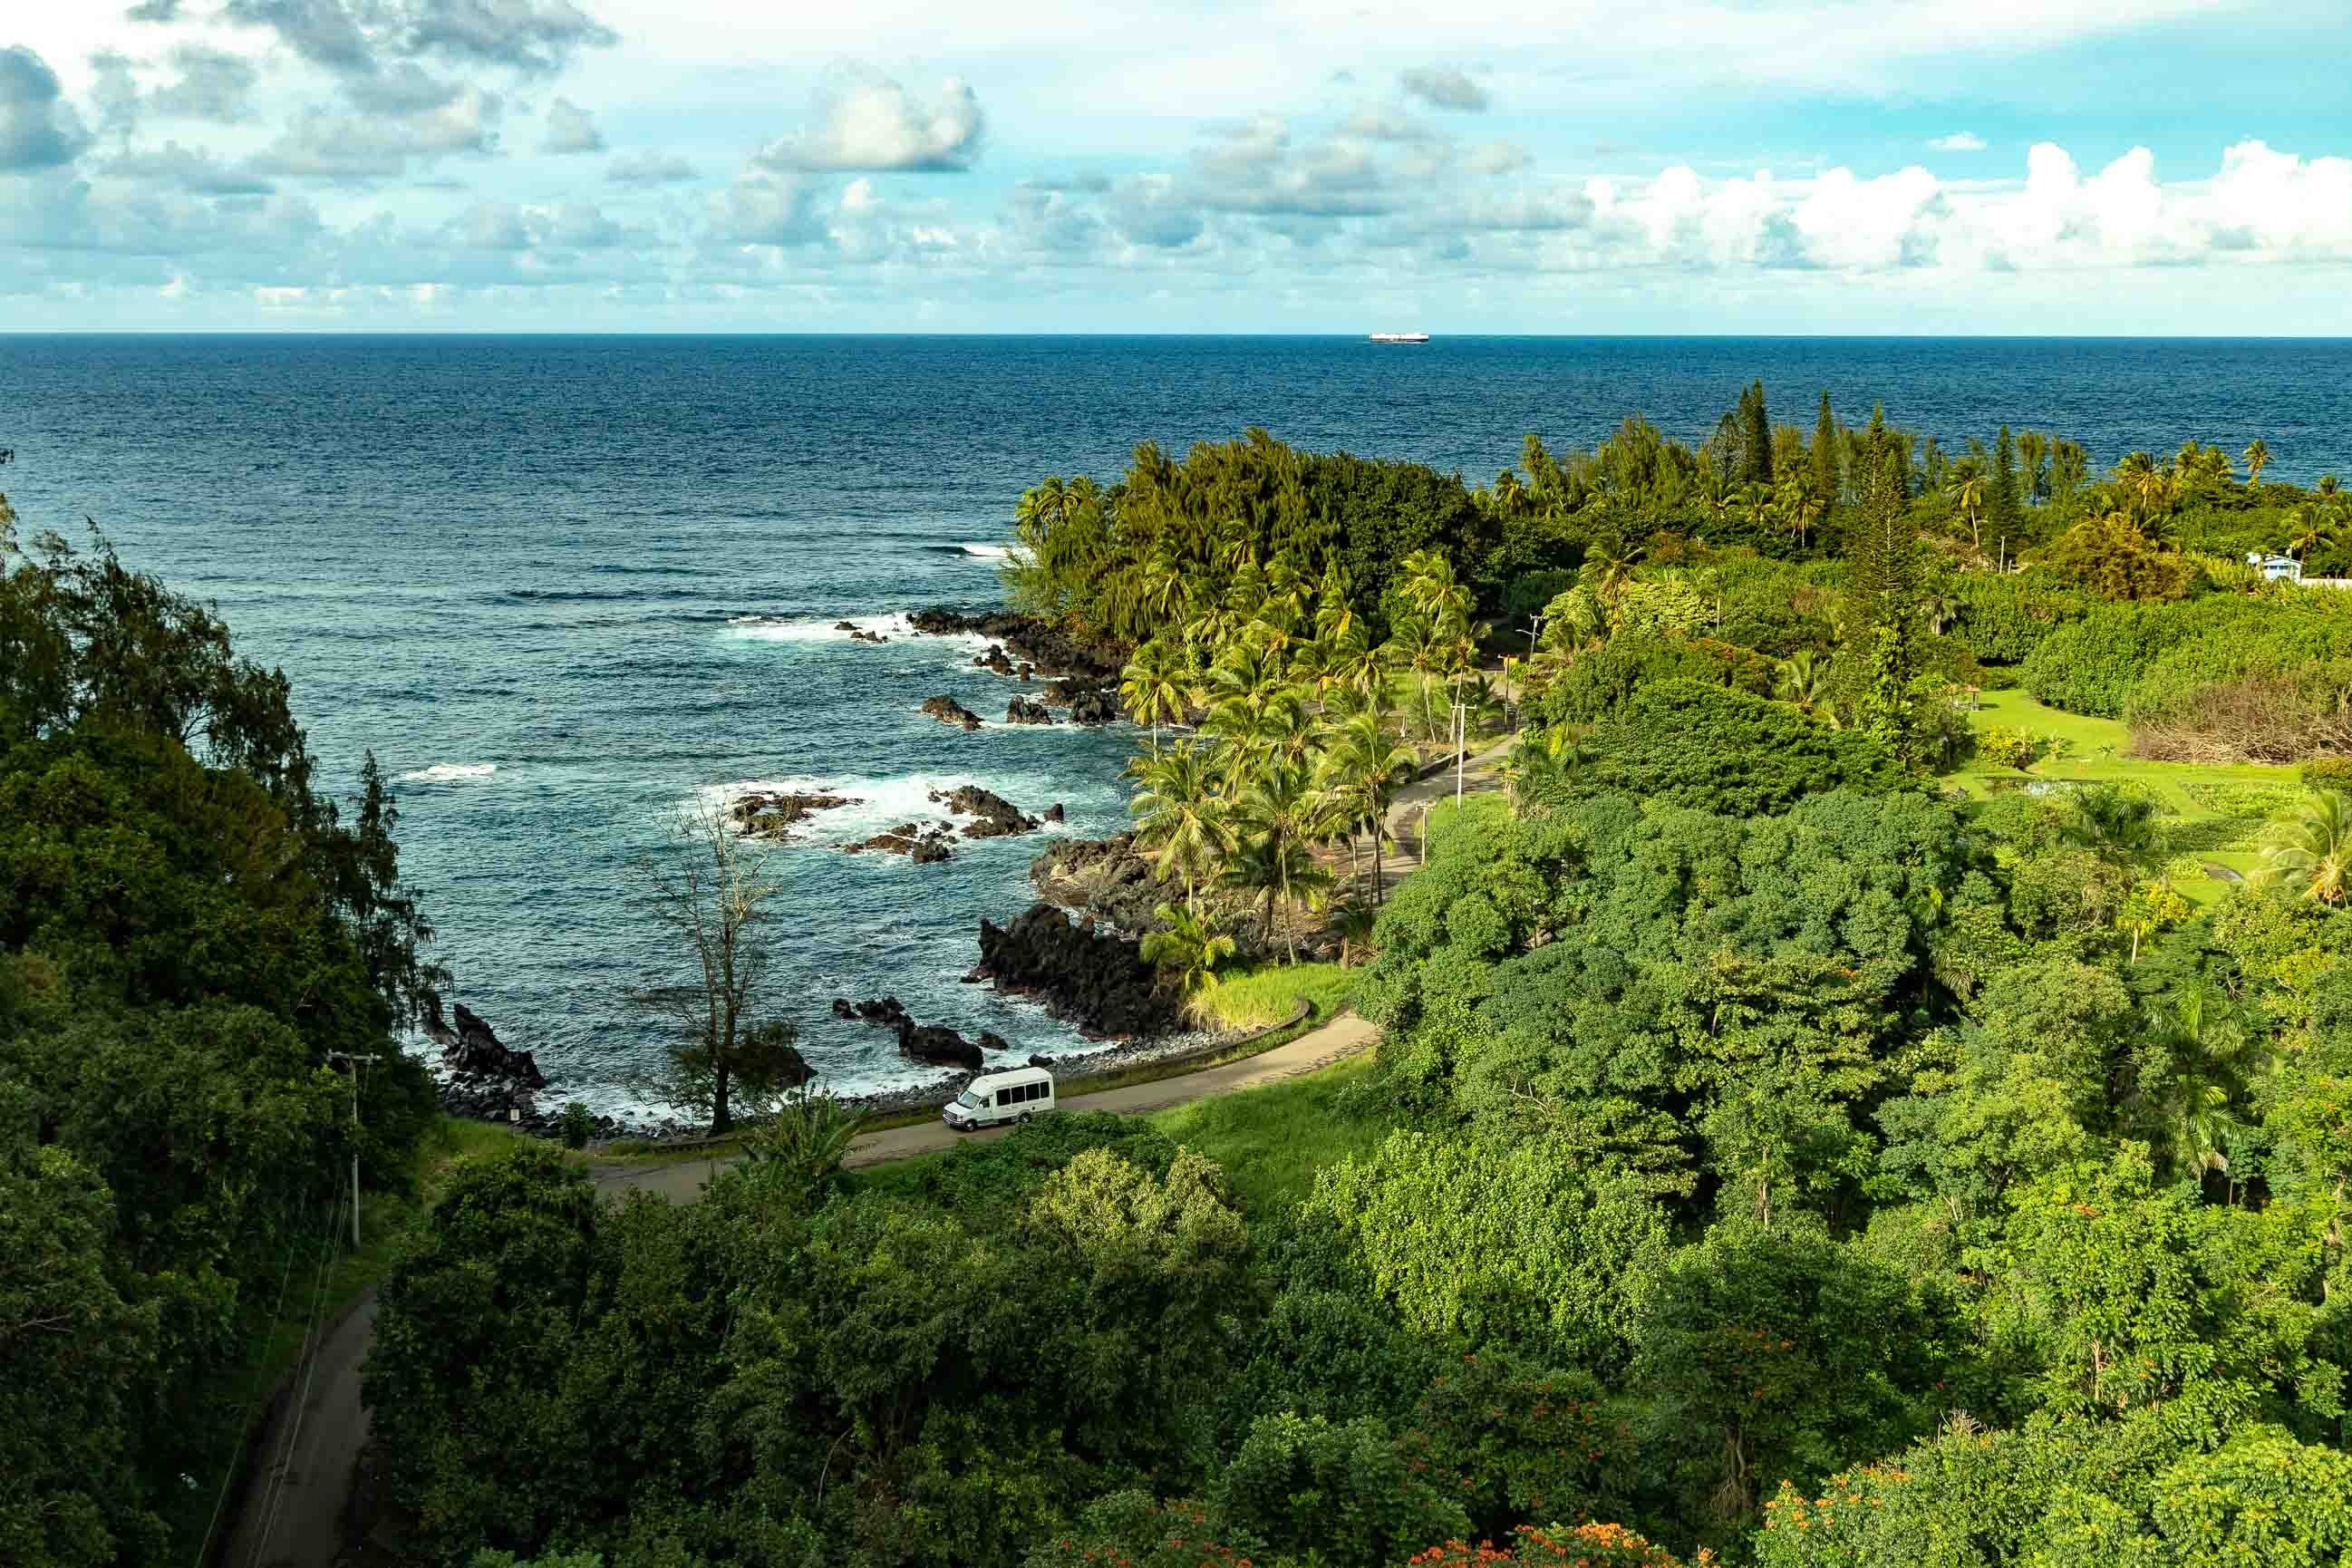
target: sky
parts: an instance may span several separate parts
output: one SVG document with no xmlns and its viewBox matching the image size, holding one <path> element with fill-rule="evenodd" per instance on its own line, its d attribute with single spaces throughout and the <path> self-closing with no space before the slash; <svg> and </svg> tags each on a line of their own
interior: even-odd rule
<svg viewBox="0 0 2352 1568">
<path fill-rule="evenodd" d="M 0 21 L 0 330 L 1004 331 L 2352 335 L 2352 0 L 21 0 Z"/>
</svg>

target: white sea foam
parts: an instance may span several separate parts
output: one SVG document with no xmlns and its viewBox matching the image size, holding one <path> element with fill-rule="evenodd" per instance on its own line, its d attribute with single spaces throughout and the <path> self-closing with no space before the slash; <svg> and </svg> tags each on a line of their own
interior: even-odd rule
<svg viewBox="0 0 2352 1568">
<path fill-rule="evenodd" d="M 1008 547 L 997 544 L 968 542 L 961 544 L 960 548 L 968 555 L 982 559 L 996 560 L 1008 558 L 1011 552 Z"/>
<path fill-rule="evenodd" d="M 903 614 L 851 617 L 791 618 L 759 616 L 736 616 L 730 621 L 728 635 L 738 639 L 785 643 L 852 642 L 851 631 L 842 629 L 844 624 L 867 633 L 894 637 L 913 635 Z"/>
<path fill-rule="evenodd" d="M 893 646 L 902 641 L 941 647 L 954 656 L 951 661 L 960 667 L 969 664 L 969 655 L 984 650 L 992 641 L 976 634 L 958 633 L 937 636 L 916 633 L 903 613 L 871 616 L 793 618 L 760 616 L 740 616 L 730 620 L 725 635 L 732 639 L 794 645 L 861 643 L 844 626 L 887 638 Z"/>
<path fill-rule="evenodd" d="M 911 822 L 923 826 L 969 821 L 950 815 L 943 804 L 929 799 L 934 792 L 944 795 L 969 784 L 991 789 L 1034 816 L 1060 799 L 1050 781 L 1030 775 L 997 776 L 992 780 L 971 773 L 919 773 L 881 778 L 844 775 L 807 775 L 709 785 L 697 792 L 700 799 L 724 811 L 748 794 L 820 794 L 846 796 L 857 804 L 814 813 L 793 828 L 791 844 L 834 848 L 862 842 L 895 826 Z M 895 856 L 876 858 L 903 864 Z"/>
<path fill-rule="evenodd" d="M 439 763 L 398 775 L 397 782 L 425 784 L 451 783 L 488 777 L 498 771 L 497 764 L 487 763 Z"/>
</svg>

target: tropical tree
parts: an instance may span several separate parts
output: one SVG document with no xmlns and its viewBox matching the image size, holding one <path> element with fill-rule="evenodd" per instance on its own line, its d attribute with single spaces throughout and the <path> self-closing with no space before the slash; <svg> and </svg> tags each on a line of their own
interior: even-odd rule
<svg viewBox="0 0 2352 1568">
<path fill-rule="evenodd" d="M 1353 836 L 1368 826 L 1372 832 L 1373 903 L 1381 900 L 1384 876 L 1381 851 L 1387 809 L 1396 792 L 1412 776 L 1413 753 L 1392 738 L 1379 711 L 1368 709 L 1349 716 L 1334 730 L 1323 760 L 1324 784 L 1339 803 L 1350 838 L 1352 858 Z"/>
<path fill-rule="evenodd" d="M 1804 550 L 1809 531 L 1818 524 L 1826 508 L 1826 502 L 1811 468 L 1791 465 L 1784 470 L 1779 488 L 1777 503 L 1783 527 L 1796 534 L 1799 551 Z"/>
<path fill-rule="evenodd" d="M 1174 983 L 1185 995 L 1217 985 L 1219 968 L 1234 958 L 1238 948 L 1231 936 L 1213 928 L 1189 902 L 1179 904 L 1162 902 L 1153 910 L 1160 926 L 1141 939 L 1140 956 Z"/>
<path fill-rule="evenodd" d="M 1130 802 L 1139 849 L 1151 858 L 1157 876 L 1181 878 L 1188 903 L 1194 898 L 1201 877 L 1231 845 L 1224 798 L 1210 749 L 1187 741 L 1134 763 L 1140 788 Z"/>
<path fill-rule="evenodd" d="M 2290 533 L 2289 551 L 2299 562 L 2307 559 L 2310 551 L 2327 542 L 2328 529 L 2326 517 L 2315 510 L 2307 513 L 2299 510 L 2288 513 L 2284 520 Z"/>
<path fill-rule="evenodd" d="M 2272 462 L 2272 455 L 2264 440 L 2258 437 L 2244 448 L 2242 455 L 2249 472 L 2249 486 L 2260 485 L 2262 471 Z"/>
<path fill-rule="evenodd" d="M 1119 693 L 1123 703 L 1136 721 L 1150 726 L 1152 752 L 1159 752 L 1159 732 L 1161 725 L 1181 723 L 1189 709 L 1194 683 L 1194 671 L 1190 654 L 1180 645 L 1160 637 L 1143 643 L 1123 671 Z"/>
<path fill-rule="evenodd" d="M 1297 909 L 1315 907 L 1332 879 L 1314 858 L 1313 844 L 1328 837 L 1333 821 L 1327 798 L 1315 787 L 1305 767 L 1277 762 L 1265 766 L 1241 794 L 1231 818 L 1238 850 L 1228 861 L 1223 874 L 1229 884 L 1246 890 L 1265 911 L 1269 930 L 1281 927 L 1288 963 L 1297 963 L 1296 937 L 1289 917 Z"/>
<path fill-rule="evenodd" d="M 1981 550 L 1981 528 L 1985 509 L 1985 482 L 1981 468 L 1974 458 L 1965 458 L 1953 466 L 1945 493 L 1953 502 L 1970 529 L 1972 546 Z"/>
<path fill-rule="evenodd" d="M 2330 906 L 2341 906 L 2352 893 L 2352 797 L 2333 790 L 2317 792 L 2309 803 L 2293 816 L 2273 825 L 2263 850 L 2258 877 L 2267 884 L 2286 887 L 2299 896 Z"/>
<path fill-rule="evenodd" d="M 1464 640 L 1432 617 L 1416 616 L 1398 625 L 1386 648 L 1390 664 L 1413 674 L 1428 738 L 1433 742 L 1437 735 L 1432 695 L 1433 685 L 1454 670 Z"/>
<path fill-rule="evenodd" d="M 1800 649 L 1777 666 L 1774 696 L 1779 700 L 1791 704 L 1808 714 L 1827 717 L 1834 724 L 1834 713 L 1830 700 L 1832 689 L 1830 661 L 1819 657 L 1811 649 Z"/>
</svg>

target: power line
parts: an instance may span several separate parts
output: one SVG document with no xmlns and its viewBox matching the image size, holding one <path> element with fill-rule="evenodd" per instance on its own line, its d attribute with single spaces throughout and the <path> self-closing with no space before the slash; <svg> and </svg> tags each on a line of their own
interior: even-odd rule
<svg viewBox="0 0 2352 1568">
<path fill-rule="evenodd" d="M 262 1568 L 283 1501 L 323 1344 L 320 1331 L 327 1292 L 327 1276 L 336 1234 L 340 1229 L 343 1199 L 339 1192 L 326 1231 L 321 1234 L 320 1260 L 304 1338 L 304 1363 L 297 1365 L 303 1374 L 302 1390 L 278 1448 L 266 1486 L 259 1529 L 248 1568 Z"/>
<path fill-rule="evenodd" d="M 238 1472 L 246 1444 L 267 1389 L 257 1386 L 248 1403 L 247 1414 L 240 1425 L 236 1446 L 232 1453 L 195 1561 L 195 1568 L 203 1568 L 230 1487 Z M 285 1298 L 299 1245 L 298 1237 L 289 1242 L 279 1289 L 269 1321 L 273 1327 L 281 1319 Z"/>
</svg>

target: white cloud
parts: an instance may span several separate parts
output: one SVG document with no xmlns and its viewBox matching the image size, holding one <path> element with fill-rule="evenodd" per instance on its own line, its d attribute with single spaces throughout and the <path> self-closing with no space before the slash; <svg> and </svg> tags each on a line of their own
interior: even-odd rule
<svg viewBox="0 0 2352 1568">
<path fill-rule="evenodd" d="M 1933 139 L 1928 144 L 1932 150 L 1948 153 L 1975 153 L 1986 151 L 1989 144 L 1983 138 L 1971 132 L 1963 131 Z"/>
<path fill-rule="evenodd" d="M 767 168 L 823 172 L 947 171 L 967 169 L 978 155 L 985 121 L 972 88 L 952 76 L 942 82 L 936 97 L 926 105 L 891 79 L 871 71 L 856 71 L 835 80 L 820 97 L 816 127 L 771 142 L 759 153 L 757 161 Z"/>
<path fill-rule="evenodd" d="M 652 150 L 618 155 L 607 165 L 606 179 L 614 184 L 650 186 L 683 183 L 694 180 L 697 173 L 693 165 L 683 158 Z"/>
<path fill-rule="evenodd" d="M 1485 89 L 1460 71 L 1447 68 L 1416 67 L 1402 72 L 1398 81 L 1403 92 L 1434 108 L 1461 111 L 1481 112 L 1489 107 L 1489 98 Z"/>
<path fill-rule="evenodd" d="M 550 155 L 583 154 L 604 151 L 606 142 L 589 112 L 563 97 L 555 98 L 546 115 L 540 150 Z"/>
<path fill-rule="evenodd" d="M 59 80 L 42 57 L 23 47 L 0 47 L 0 174 L 53 167 L 70 162 L 88 144 L 89 137 L 70 106 L 63 102 Z"/>
</svg>

